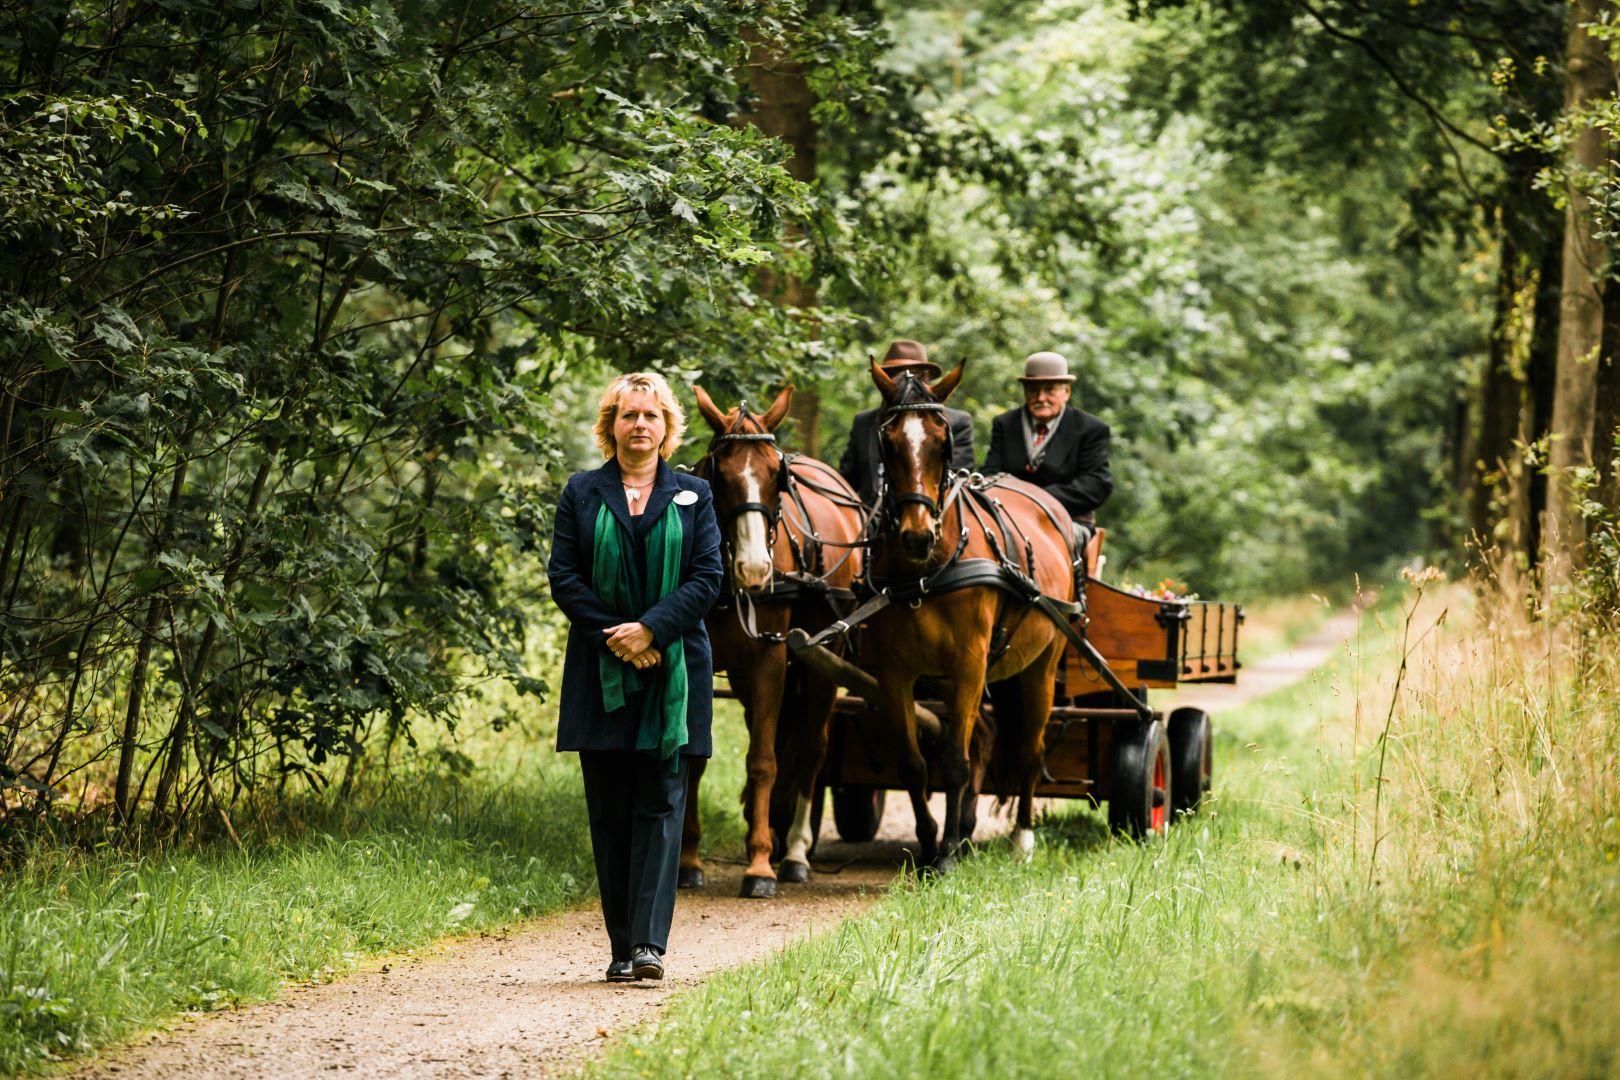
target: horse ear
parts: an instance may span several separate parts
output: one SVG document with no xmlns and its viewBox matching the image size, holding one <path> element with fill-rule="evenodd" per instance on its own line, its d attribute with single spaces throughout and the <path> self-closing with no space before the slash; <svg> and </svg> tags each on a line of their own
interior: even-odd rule
<svg viewBox="0 0 1620 1080">
<path fill-rule="evenodd" d="M 694 393 L 700 412 L 704 418 L 716 432 L 725 432 L 727 425 L 726 416 L 718 408 L 701 386 L 694 385 Z"/>
<path fill-rule="evenodd" d="M 937 400 L 941 402 L 945 402 L 957 388 L 965 372 L 965 359 L 958 367 L 941 378 L 930 388 Z"/>
<path fill-rule="evenodd" d="M 895 397 L 897 390 L 895 380 L 885 371 L 879 365 L 874 358 L 871 362 L 870 369 L 873 380 L 879 389 L 885 401 L 890 401 Z"/>
<path fill-rule="evenodd" d="M 786 417 L 795 387 L 791 383 L 782 389 L 760 420 L 767 431 L 774 432 Z"/>
</svg>

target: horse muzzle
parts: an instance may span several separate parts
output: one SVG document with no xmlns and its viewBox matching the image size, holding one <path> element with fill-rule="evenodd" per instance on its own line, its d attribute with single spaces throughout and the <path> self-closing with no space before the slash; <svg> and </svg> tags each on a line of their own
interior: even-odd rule
<svg viewBox="0 0 1620 1080">
<path fill-rule="evenodd" d="M 915 563 L 921 564 L 927 561 L 937 540 L 937 531 L 931 528 L 908 527 L 900 529 L 899 538 L 901 550 L 906 557 Z"/>
<path fill-rule="evenodd" d="M 772 561 L 758 561 L 739 557 L 732 560 L 732 576 L 737 585 L 746 590 L 755 591 L 767 588 L 772 582 L 774 567 Z"/>
</svg>

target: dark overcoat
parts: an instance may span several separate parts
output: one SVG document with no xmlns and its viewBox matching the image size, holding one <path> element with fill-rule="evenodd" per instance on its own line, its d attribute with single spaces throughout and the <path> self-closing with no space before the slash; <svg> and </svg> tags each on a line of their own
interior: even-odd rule
<svg viewBox="0 0 1620 1080">
<path fill-rule="evenodd" d="M 610 714 L 603 707 L 597 658 L 606 652 L 606 628 L 628 621 L 640 621 L 653 633 L 655 647 L 662 651 L 674 640 L 683 640 L 689 689 L 688 740 L 681 753 L 704 758 L 711 755 L 713 664 L 704 618 L 720 592 L 723 579 L 720 537 L 708 481 L 676 471 L 661 459 L 644 513 L 632 518 L 624 493 L 618 461 L 614 457 L 597 469 L 572 475 L 557 505 L 548 574 L 552 596 L 570 622 L 561 690 L 557 750 L 633 750 L 639 721 L 639 698 Z M 646 538 L 652 525 L 681 490 L 697 496 L 690 504 L 675 503 L 684 527 L 678 587 L 637 618 L 622 616 L 607 606 L 593 589 L 592 574 L 596 519 L 603 502 L 632 532 L 637 566 L 646 566 Z"/>
<path fill-rule="evenodd" d="M 868 507 L 876 501 L 881 454 L 878 440 L 877 419 L 879 409 L 861 411 L 853 419 L 850 437 L 840 461 L 839 471 Z M 953 453 L 951 468 L 956 469 L 973 469 L 974 460 L 972 418 L 967 412 L 946 406 L 945 415 L 950 425 Z"/>
<path fill-rule="evenodd" d="M 1061 421 L 1051 434 L 1041 462 L 1034 470 L 1028 469 L 1029 457 L 1024 438 L 1020 407 L 1007 411 L 992 420 L 989 452 L 981 471 L 987 475 L 1002 472 L 1044 488 L 1064 506 L 1075 520 L 1090 520 L 1096 510 L 1108 499 L 1114 487 L 1109 464 L 1110 427 L 1097 417 L 1070 406 L 1065 406 Z"/>
</svg>

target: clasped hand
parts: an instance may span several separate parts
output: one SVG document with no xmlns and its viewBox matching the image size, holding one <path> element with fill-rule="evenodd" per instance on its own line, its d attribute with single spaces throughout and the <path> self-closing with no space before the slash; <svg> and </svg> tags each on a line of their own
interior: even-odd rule
<svg viewBox="0 0 1620 1080">
<path fill-rule="evenodd" d="M 656 667 L 661 661 L 661 654 L 653 645 L 653 633 L 639 621 L 619 624 L 606 629 L 608 649 L 619 659 L 640 670 Z"/>
</svg>

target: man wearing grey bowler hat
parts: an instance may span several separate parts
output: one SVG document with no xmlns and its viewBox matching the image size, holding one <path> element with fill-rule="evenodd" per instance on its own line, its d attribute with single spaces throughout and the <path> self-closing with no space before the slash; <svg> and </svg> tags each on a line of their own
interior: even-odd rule
<svg viewBox="0 0 1620 1080">
<path fill-rule="evenodd" d="M 869 508 L 875 503 L 881 479 L 881 458 L 877 428 L 878 408 L 859 412 L 852 421 L 850 437 L 839 465 L 839 472 Z M 879 366 L 894 378 L 911 371 L 930 384 L 941 377 L 941 368 L 929 360 L 924 345 L 912 339 L 897 339 L 890 345 Z M 967 412 L 946 406 L 943 413 L 950 427 L 953 455 L 951 469 L 972 469 L 974 460 L 972 418 Z"/>
<path fill-rule="evenodd" d="M 1075 376 L 1070 375 L 1066 358 L 1057 352 L 1043 351 L 1028 355 L 1020 382 L 1024 386 L 1025 404 L 993 418 L 989 451 L 981 471 L 986 474 L 1006 473 L 1044 488 L 1066 508 L 1076 523 L 1085 527 L 1082 543 L 1095 525 L 1095 512 L 1108 498 L 1114 488 L 1109 466 L 1110 429 L 1103 421 L 1068 404 Z"/>
</svg>

